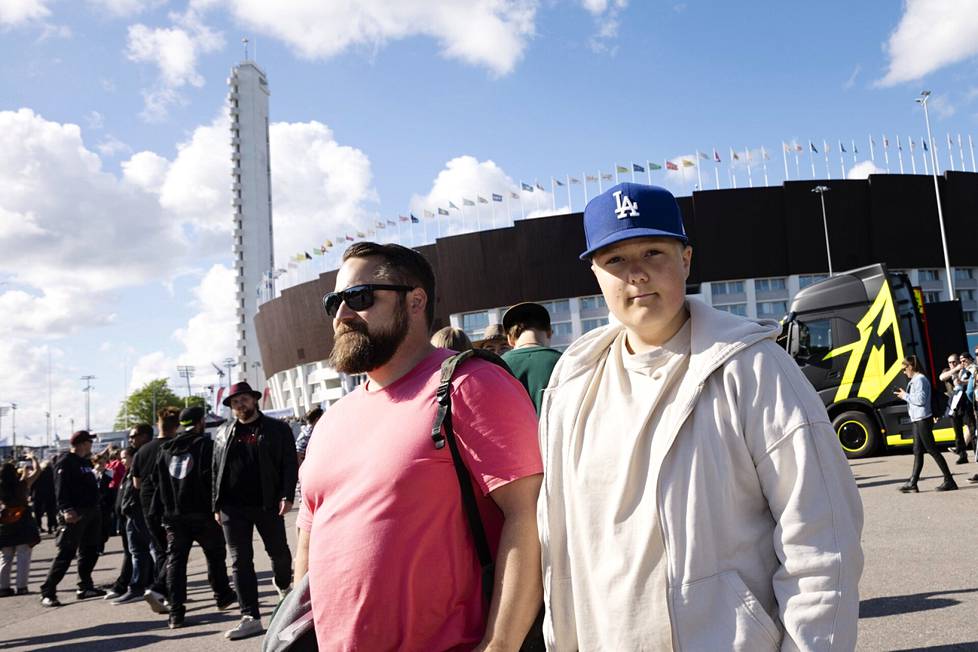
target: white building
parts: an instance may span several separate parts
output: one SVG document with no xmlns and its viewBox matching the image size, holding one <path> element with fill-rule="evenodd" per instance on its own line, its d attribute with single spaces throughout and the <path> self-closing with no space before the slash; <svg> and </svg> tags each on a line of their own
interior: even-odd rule
<svg viewBox="0 0 978 652">
<path fill-rule="evenodd" d="M 232 170 L 232 205 L 234 213 L 233 248 L 236 275 L 237 369 L 237 380 L 248 380 L 257 391 L 264 391 L 265 381 L 254 324 L 260 294 L 272 292 L 274 261 L 269 146 L 269 90 L 265 74 L 253 61 L 247 60 L 232 69 L 228 79 Z"/>
</svg>

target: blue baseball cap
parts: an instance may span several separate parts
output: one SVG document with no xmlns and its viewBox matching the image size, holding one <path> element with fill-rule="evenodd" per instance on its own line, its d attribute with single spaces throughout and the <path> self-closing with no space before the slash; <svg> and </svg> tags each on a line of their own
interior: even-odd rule
<svg viewBox="0 0 978 652">
<path fill-rule="evenodd" d="M 662 187 L 625 182 L 618 184 L 592 199 L 586 206 L 583 219 L 587 248 L 580 256 L 581 260 L 588 260 L 598 249 L 629 239 L 645 237 L 665 237 L 676 238 L 684 244 L 688 243 L 679 206 L 672 194 Z"/>
</svg>

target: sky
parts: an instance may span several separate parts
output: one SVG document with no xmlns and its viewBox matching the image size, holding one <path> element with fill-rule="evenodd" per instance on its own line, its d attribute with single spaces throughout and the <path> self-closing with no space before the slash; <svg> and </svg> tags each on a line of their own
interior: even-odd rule
<svg viewBox="0 0 978 652">
<path fill-rule="evenodd" d="M 798 167 L 789 159 L 789 177 L 811 177 L 808 141 L 815 142 L 817 175 L 825 176 L 823 141 L 828 142 L 830 176 L 862 176 L 886 169 L 881 150 L 885 133 L 891 170 L 897 171 L 897 135 L 908 158 L 910 143 L 927 138 L 918 93 L 931 89 L 930 116 L 943 170 L 948 165 L 944 134 L 963 134 L 967 168 L 972 169 L 966 136 L 978 136 L 978 0 L 908 0 L 904 2 L 736 3 L 615 0 L 391 0 L 267 2 L 263 0 L 0 0 L 0 407 L 15 403 L 18 443 L 45 441 L 50 387 L 52 428 L 62 436 L 85 425 L 84 375 L 92 375 L 91 429 L 109 430 L 125 393 L 161 376 L 183 394 L 176 365 L 194 365 L 193 392 L 217 381 L 209 366 L 235 354 L 234 308 L 226 77 L 247 50 L 268 75 L 276 265 L 285 269 L 290 256 L 404 214 L 457 205 L 465 198 L 518 191 L 526 215 L 582 209 L 585 189 L 579 184 L 550 195 L 552 179 L 614 173 L 614 165 L 678 162 L 679 172 L 653 172 L 653 182 L 687 195 L 699 181 L 680 161 L 718 150 L 722 164 L 700 160 L 703 187 L 746 185 L 749 151 L 752 182 L 763 183 L 764 151 L 770 184 L 783 182 L 782 143 L 803 145 Z M 0 420 L 0 440 L 10 441 L 10 413 Z M 409 244 L 422 241 L 421 226 L 401 233 Z M 445 233 L 464 227 L 453 209 Z M 875 141 L 874 161 L 867 161 L 870 137 Z M 521 192 L 520 181 L 545 188 Z M 839 140 L 848 151 L 840 162 Z M 731 147 L 742 159 L 731 164 Z"/>
</svg>

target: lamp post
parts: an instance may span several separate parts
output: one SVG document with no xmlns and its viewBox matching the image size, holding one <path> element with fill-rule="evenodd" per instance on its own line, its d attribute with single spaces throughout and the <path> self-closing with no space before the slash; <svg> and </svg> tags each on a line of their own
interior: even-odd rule
<svg viewBox="0 0 978 652">
<path fill-rule="evenodd" d="M 251 364 L 251 369 L 256 370 L 262 366 L 260 361 L 253 361 Z M 255 381 L 255 387 L 256 391 L 260 391 L 257 387 L 257 370 L 254 375 Z"/>
<path fill-rule="evenodd" d="M 80 378 L 86 382 L 86 387 L 82 389 L 86 394 L 86 404 L 85 421 L 86 425 L 85 429 L 89 432 L 91 428 L 90 423 L 90 401 L 91 391 L 93 388 L 91 381 L 96 378 L 94 375 L 87 375 Z M 72 425 L 72 432 L 74 432 L 74 428 Z"/>
<path fill-rule="evenodd" d="M 12 414 L 12 444 L 14 456 L 16 457 L 16 449 L 17 445 L 16 434 L 16 416 L 17 404 L 11 401 L 10 406 Z"/>
<path fill-rule="evenodd" d="M 927 106 L 927 102 L 932 92 L 925 90 L 921 94 L 915 101 L 923 106 L 924 110 L 926 127 L 929 140 L 931 144 L 930 151 L 930 156 L 932 164 L 931 168 L 934 184 L 937 209 L 941 237 L 946 271 L 949 300 L 955 300 L 955 293 L 953 288 L 946 236 L 945 231 L 937 171 L 937 162 L 936 158 L 933 138 L 929 121 L 929 114 Z"/>
<path fill-rule="evenodd" d="M 824 193 L 830 190 L 829 186 L 819 185 L 812 189 L 812 192 L 817 193 L 820 198 L 823 221 L 824 232 L 828 266 L 828 273 L 831 278 L 833 273 L 828 229 Z"/>
<path fill-rule="evenodd" d="M 191 395 L 191 388 L 190 379 L 194 374 L 194 366 L 184 365 L 177 367 L 178 372 L 181 377 L 186 379 L 187 383 L 187 396 L 185 400 L 185 407 L 189 407 L 189 399 Z"/>
</svg>

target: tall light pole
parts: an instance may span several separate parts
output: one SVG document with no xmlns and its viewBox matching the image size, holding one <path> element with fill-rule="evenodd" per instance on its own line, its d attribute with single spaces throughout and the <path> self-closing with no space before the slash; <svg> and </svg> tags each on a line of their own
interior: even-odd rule
<svg viewBox="0 0 978 652">
<path fill-rule="evenodd" d="M 251 368 L 254 370 L 261 367 L 261 362 L 257 361 L 253 361 L 251 364 Z M 256 391 L 260 391 L 257 387 L 257 371 L 254 376 L 256 381 L 256 388 L 255 386 Z"/>
<path fill-rule="evenodd" d="M 935 152 L 934 142 L 929 121 L 929 114 L 927 106 L 927 101 L 932 92 L 925 90 L 921 94 L 915 101 L 923 106 L 925 115 L 925 121 L 928 137 L 931 144 L 930 151 L 930 156 L 932 164 L 931 168 L 934 184 L 941 238 L 945 263 L 949 300 L 955 300 L 955 293 L 953 288 L 947 243 L 944 224 L 937 172 L 937 162 Z"/>
<path fill-rule="evenodd" d="M 96 378 L 94 375 L 81 376 L 81 380 L 86 381 L 86 386 L 83 390 L 86 394 L 86 416 L 85 420 L 86 426 L 85 430 L 90 431 L 91 428 L 90 423 L 90 401 L 91 391 L 93 388 L 91 381 Z M 71 431 L 74 431 L 73 426 Z"/>
<path fill-rule="evenodd" d="M 191 388 L 190 379 L 194 374 L 194 366 L 183 365 L 177 367 L 178 372 L 181 377 L 186 379 L 187 385 L 187 396 L 185 400 L 185 407 L 189 407 L 189 399 L 191 395 Z"/>
<path fill-rule="evenodd" d="M 16 416 L 17 404 L 11 401 L 10 406 L 12 413 L 12 444 L 14 456 L 16 457 L 16 449 L 17 445 L 16 436 Z"/>
<path fill-rule="evenodd" d="M 228 357 L 224 359 L 223 363 L 227 370 L 227 377 L 228 387 L 229 391 L 232 383 L 232 369 L 236 362 L 234 358 Z"/>
<path fill-rule="evenodd" d="M 833 272 L 828 229 L 824 193 L 830 190 L 829 186 L 819 185 L 812 189 L 812 192 L 817 193 L 820 197 L 824 231 L 829 277 L 833 276 Z"/>
</svg>

